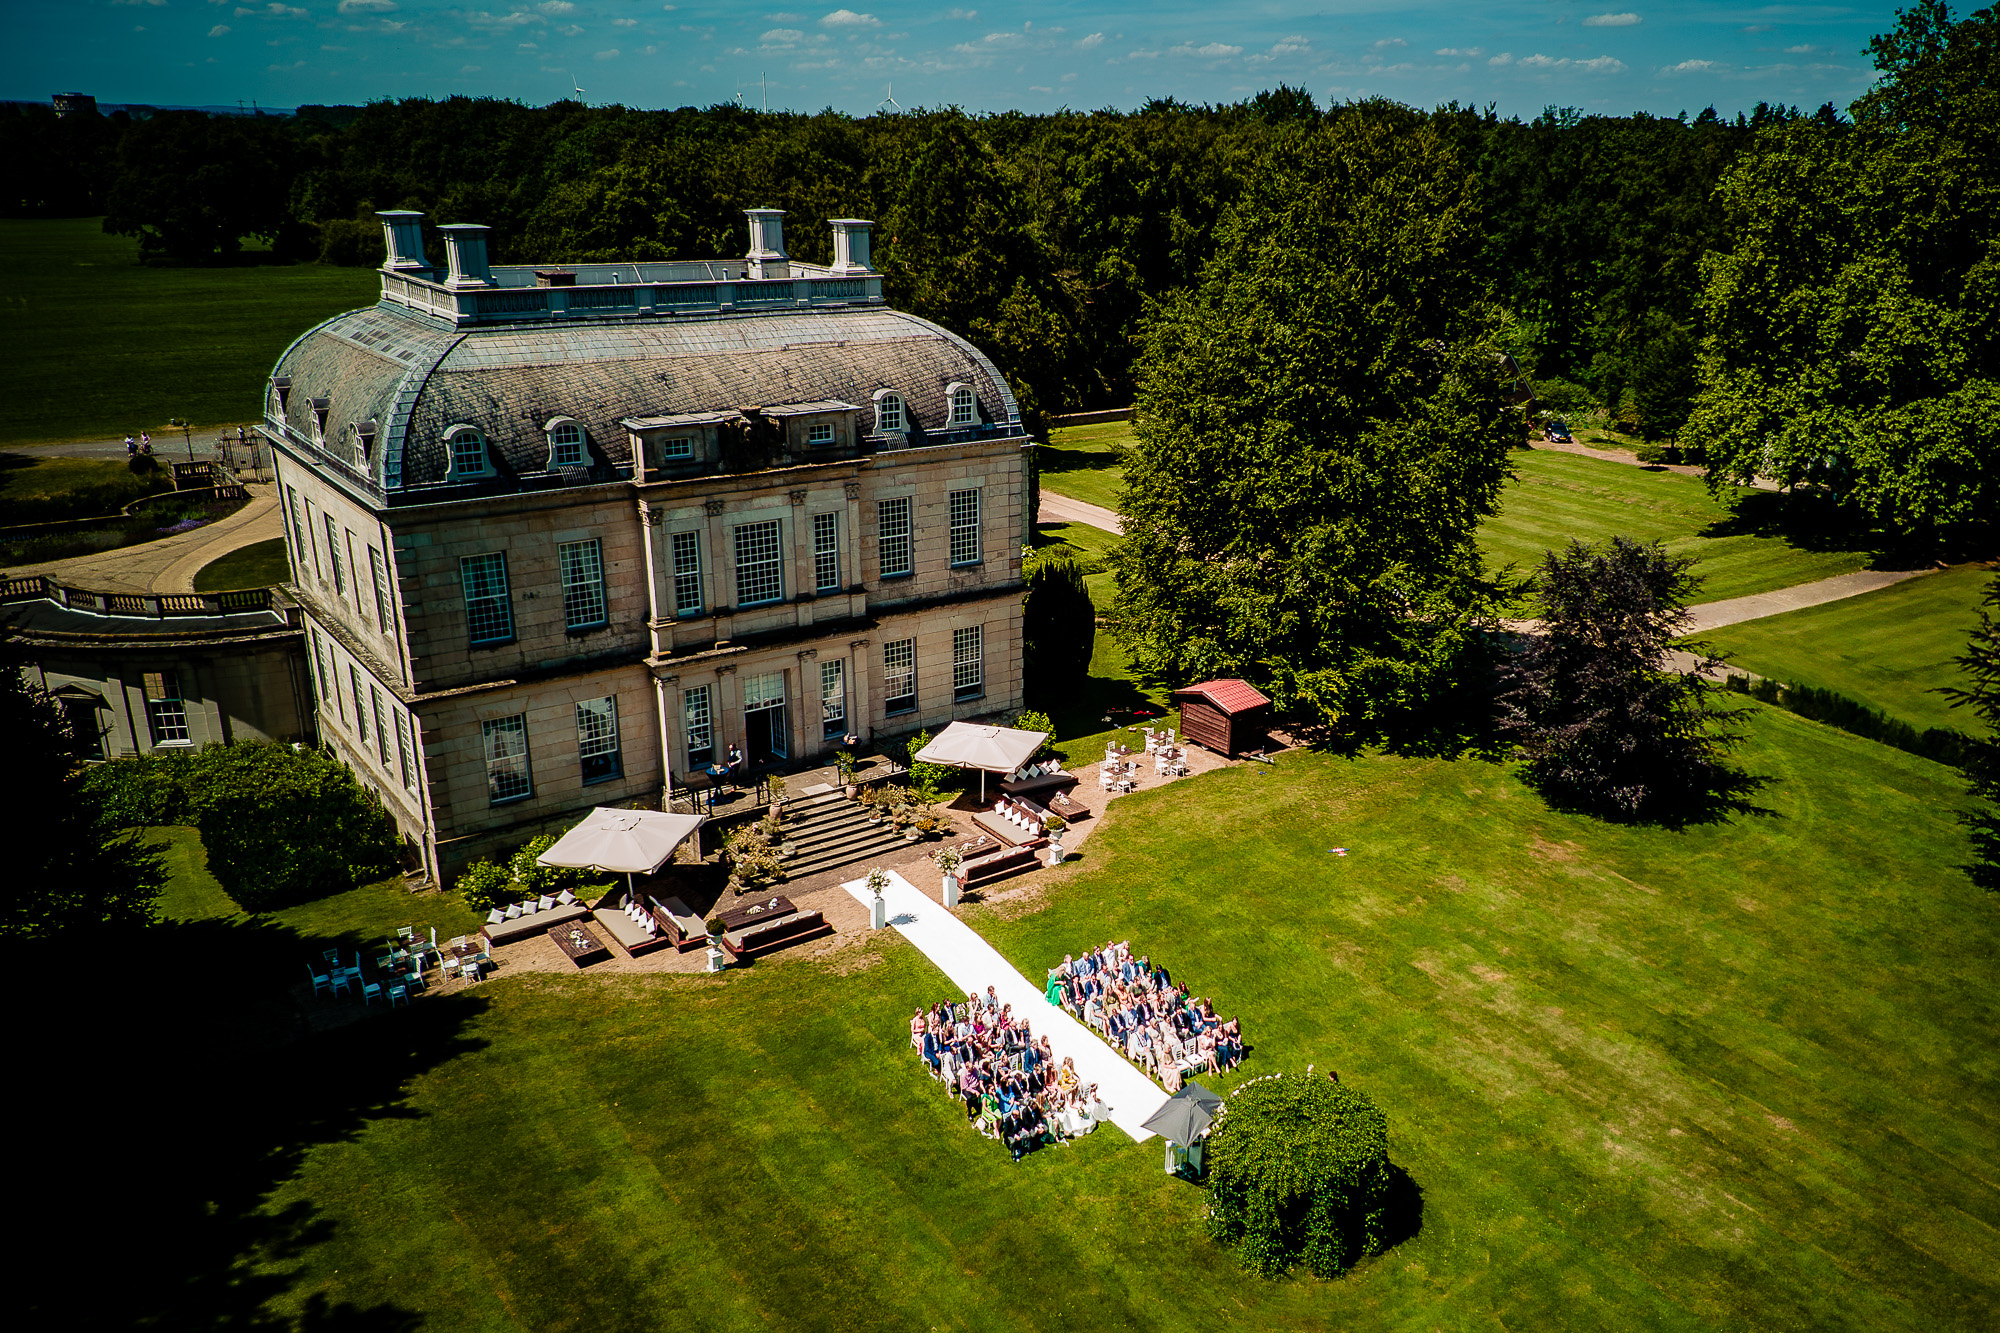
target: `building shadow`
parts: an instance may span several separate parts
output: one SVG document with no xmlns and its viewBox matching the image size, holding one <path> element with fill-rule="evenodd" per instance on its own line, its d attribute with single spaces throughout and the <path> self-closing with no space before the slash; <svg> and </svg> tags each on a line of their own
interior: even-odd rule
<svg viewBox="0 0 2000 1333">
<path fill-rule="evenodd" d="M 291 979 L 328 944 L 263 921 L 239 919 L 168 923 L 118 938 L 9 952 L 1 961 L 17 1004 L 38 1014 L 20 1069 L 28 1074 L 15 1101 L 13 1189 L 33 1219 L 14 1261 L 34 1279 L 15 1284 L 30 1327 L 411 1331 L 422 1316 L 391 1301 L 365 1306 L 314 1299 L 295 1320 L 271 1310 L 294 1286 L 297 1261 L 332 1236 L 335 1224 L 309 1199 L 273 1209 L 268 1202 L 318 1146 L 354 1140 L 374 1121 L 418 1116 L 406 1101 L 410 1081 L 481 1045 L 466 1029 L 487 1004 L 477 995 L 437 996 L 314 1033 Z"/>
</svg>

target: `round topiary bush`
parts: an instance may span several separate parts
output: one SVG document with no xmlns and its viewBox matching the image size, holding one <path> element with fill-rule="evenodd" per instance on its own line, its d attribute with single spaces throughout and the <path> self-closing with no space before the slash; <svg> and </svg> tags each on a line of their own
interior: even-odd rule
<svg viewBox="0 0 2000 1333">
<path fill-rule="evenodd" d="M 1236 1247 L 1244 1263 L 1262 1276 L 1277 1277 L 1300 1263 L 1322 1278 L 1332 1278 L 1383 1247 L 1390 1177 L 1385 1116 L 1366 1095 L 1312 1073 L 1269 1075 L 1244 1085 L 1231 1094 L 1212 1127 L 1207 1145 L 1208 1230 L 1214 1239 Z"/>
</svg>

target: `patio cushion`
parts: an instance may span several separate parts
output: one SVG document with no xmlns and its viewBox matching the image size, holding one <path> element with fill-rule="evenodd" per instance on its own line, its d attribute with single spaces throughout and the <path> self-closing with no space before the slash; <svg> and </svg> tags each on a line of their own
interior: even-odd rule
<svg viewBox="0 0 2000 1333">
<path fill-rule="evenodd" d="M 574 904 L 577 900 L 572 892 L 565 888 L 557 898 L 557 902 L 563 906 L 568 906 Z"/>
<path fill-rule="evenodd" d="M 503 922 L 507 919 L 505 913 L 498 909 L 494 909 L 489 913 L 488 924 L 498 924 Z"/>
<path fill-rule="evenodd" d="M 507 908 L 505 914 L 506 919 L 511 920 L 519 918 L 523 912 L 520 903 L 512 903 Z"/>
<path fill-rule="evenodd" d="M 555 904 L 555 900 L 549 896 L 545 894 L 538 899 L 537 910 L 544 911 L 550 910 Z"/>
</svg>

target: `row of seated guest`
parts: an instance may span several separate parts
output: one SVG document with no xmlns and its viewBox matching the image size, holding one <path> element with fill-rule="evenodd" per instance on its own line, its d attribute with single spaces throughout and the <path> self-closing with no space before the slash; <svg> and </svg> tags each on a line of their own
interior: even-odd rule
<svg viewBox="0 0 2000 1333">
<path fill-rule="evenodd" d="M 1018 1019 L 989 986 L 984 996 L 970 992 L 964 1001 L 916 1010 L 910 1022 L 911 1042 L 937 1080 L 964 1103 L 968 1120 L 976 1122 L 982 1134 L 1002 1140 L 1018 1163 L 1024 1154 L 1046 1144 L 1062 1143 L 1091 1131 L 1109 1112 L 1093 1084 L 1082 1083 L 1069 1057 L 1057 1063 L 1047 1037 L 1036 1040 L 1026 1020 Z"/>
<path fill-rule="evenodd" d="M 1216 1074 L 1237 1067 L 1245 1054 L 1238 1020 L 1219 1019 L 1206 999 L 1191 997 L 1186 988 L 1175 984 L 1165 968 L 1130 954 L 1129 942 L 1108 943 L 1079 957 L 1069 956 L 1048 974 L 1047 996 L 1099 1032 L 1171 1091 L 1179 1091 L 1183 1075 L 1202 1070 Z"/>
</svg>

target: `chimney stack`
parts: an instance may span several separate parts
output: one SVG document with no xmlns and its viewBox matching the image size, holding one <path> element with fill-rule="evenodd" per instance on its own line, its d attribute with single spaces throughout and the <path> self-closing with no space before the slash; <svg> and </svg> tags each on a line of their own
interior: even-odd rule
<svg viewBox="0 0 2000 1333">
<path fill-rule="evenodd" d="M 376 215 L 382 222 L 386 254 L 381 269 L 386 272 L 421 276 L 429 272 L 430 266 L 424 255 L 421 229 L 422 213 L 408 210 L 377 211 Z"/>
<path fill-rule="evenodd" d="M 783 210 L 769 209 L 748 209 L 750 245 L 747 257 L 751 278 L 786 278 L 790 276 L 788 260 L 783 241 Z"/>
<path fill-rule="evenodd" d="M 446 285 L 453 289 L 479 288 L 493 285 L 488 260 L 486 235 L 490 228 L 482 224 L 458 223 L 439 227 L 444 236 L 448 252 L 449 274 Z"/>
<path fill-rule="evenodd" d="M 837 275 L 864 274 L 871 273 L 871 235 L 872 221 L 852 218 L 831 219 L 834 253 L 831 272 Z"/>
</svg>

